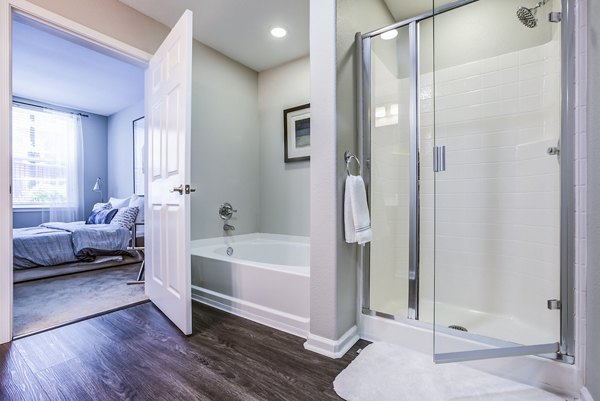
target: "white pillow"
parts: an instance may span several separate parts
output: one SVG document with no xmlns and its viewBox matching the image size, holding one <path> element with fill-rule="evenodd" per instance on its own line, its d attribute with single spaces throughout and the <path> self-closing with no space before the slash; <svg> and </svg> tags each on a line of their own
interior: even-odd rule
<svg viewBox="0 0 600 401">
<path fill-rule="evenodd" d="M 109 202 L 112 206 L 113 208 L 120 209 L 124 207 L 128 207 L 129 203 L 130 197 L 126 198 L 118 199 L 120 198 L 116 198 L 110 197 Z"/>
<path fill-rule="evenodd" d="M 138 207 L 139 212 L 138 212 L 136 220 L 136 223 L 143 223 L 144 221 L 144 197 L 139 196 L 134 194 L 130 198 L 129 205 L 127 206 L 132 207 Z"/>
<path fill-rule="evenodd" d="M 102 209 L 111 209 L 113 208 L 110 202 L 106 203 L 97 203 L 93 205 L 92 211 L 95 212 Z"/>
</svg>

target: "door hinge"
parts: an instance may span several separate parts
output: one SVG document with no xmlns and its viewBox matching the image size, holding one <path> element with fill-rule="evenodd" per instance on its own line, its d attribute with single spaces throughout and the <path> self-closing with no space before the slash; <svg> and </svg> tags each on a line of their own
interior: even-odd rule
<svg viewBox="0 0 600 401">
<path fill-rule="evenodd" d="M 549 22 L 557 23 L 562 21 L 562 13 L 560 12 L 550 12 L 549 15 Z"/>
<path fill-rule="evenodd" d="M 547 306 L 549 310 L 560 310 L 562 305 L 560 300 L 554 299 L 552 299 L 547 301 Z"/>
<path fill-rule="evenodd" d="M 433 170 L 434 172 L 438 172 L 445 171 L 445 146 L 434 146 L 433 149 Z"/>
</svg>

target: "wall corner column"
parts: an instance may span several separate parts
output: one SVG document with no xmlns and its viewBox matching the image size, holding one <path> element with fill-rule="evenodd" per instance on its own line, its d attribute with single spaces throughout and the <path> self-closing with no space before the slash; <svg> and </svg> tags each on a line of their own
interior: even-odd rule
<svg viewBox="0 0 600 401">
<path fill-rule="evenodd" d="M 348 247 L 344 242 L 341 223 L 341 200 L 338 154 L 336 91 L 337 75 L 336 32 L 336 0 L 310 0 L 311 123 L 311 237 L 310 332 L 305 345 L 306 349 L 334 358 L 340 358 L 358 339 L 358 330 L 355 324 L 356 320 L 355 301 L 347 305 L 345 294 L 356 294 L 356 288 L 348 289 L 344 277 L 350 275 L 355 276 L 355 266 L 342 266 L 344 262 L 343 247 Z M 346 267 L 351 270 L 342 271 Z"/>
</svg>

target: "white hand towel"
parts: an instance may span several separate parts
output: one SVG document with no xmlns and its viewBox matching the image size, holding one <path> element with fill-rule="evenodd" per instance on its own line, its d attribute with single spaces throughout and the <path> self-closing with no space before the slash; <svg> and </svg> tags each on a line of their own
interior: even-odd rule
<svg viewBox="0 0 600 401">
<path fill-rule="evenodd" d="M 372 235 L 369 212 L 364 181 L 361 176 L 355 176 L 349 175 L 346 179 L 344 199 L 344 210 L 345 238 L 347 243 L 357 243 L 363 245 L 372 240 Z"/>
</svg>

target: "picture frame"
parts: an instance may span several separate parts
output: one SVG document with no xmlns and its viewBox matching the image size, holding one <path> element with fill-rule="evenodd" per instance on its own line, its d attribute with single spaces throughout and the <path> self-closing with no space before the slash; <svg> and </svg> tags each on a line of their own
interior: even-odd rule
<svg viewBox="0 0 600 401">
<path fill-rule="evenodd" d="M 303 105 L 283 110 L 284 126 L 284 159 L 286 163 L 291 162 L 310 160 L 310 104 Z"/>
<path fill-rule="evenodd" d="M 145 171 L 144 165 L 145 165 L 145 117 L 140 117 L 140 118 L 133 120 L 133 185 L 134 183 L 133 193 L 142 197 L 145 193 L 145 179 L 144 175 Z"/>
</svg>

